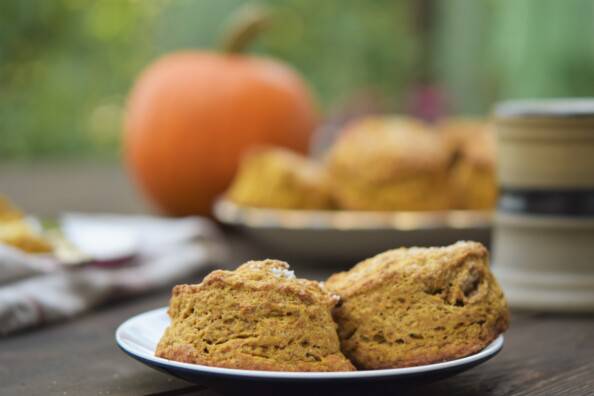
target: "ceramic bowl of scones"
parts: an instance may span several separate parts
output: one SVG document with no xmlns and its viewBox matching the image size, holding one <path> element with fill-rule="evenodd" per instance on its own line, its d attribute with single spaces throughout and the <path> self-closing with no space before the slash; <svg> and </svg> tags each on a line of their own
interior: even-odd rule
<svg viewBox="0 0 594 396">
<path fill-rule="evenodd" d="M 174 286 L 169 307 L 146 312 L 124 322 L 116 331 L 116 342 L 122 350 L 142 363 L 181 378 L 226 392 L 253 390 L 278 392 L 278 385 L 287 384 L 287 392 L 310 390 L 338 391 L 342 389 L 379 392 L 406 384 L 430 381 L 450 376 L 475 366 L 495 356 L 503 346 L 503 334 L 508 327 L 509 315 L 505 298 L 489 267 L 487 249 L 478 242 L 459 242 L 445 247 L 393 249 L 364 260 L 347 271 L 333 274 L 324 282 L 298 278 L 286 262 L 275 260 L 250 261 L 233 270 L 214 270 L 198 284 Z"/>
<path fill-rule="evenodd" d="M 493 210 L 497 199 L 495 172 L 495 141 L 490 126 L 482 120 L 466 119 L 446 119 L 432 126 L 404 116 L 376 116 L 357 120 L 347 125 L 322 158 L 313 159 L 278 147 L 256 147 L 245 154 L 235 177 L 228 190 L 215 204 L 214 215 L 220 222 L 242 230 L 273 252 L 286 257 L 303 257 L 324 260 L 359 260 L 394 246 L 429 246 L 449 244 L 458 240 L 473 239 L 488 244 Z"/>
</svg>

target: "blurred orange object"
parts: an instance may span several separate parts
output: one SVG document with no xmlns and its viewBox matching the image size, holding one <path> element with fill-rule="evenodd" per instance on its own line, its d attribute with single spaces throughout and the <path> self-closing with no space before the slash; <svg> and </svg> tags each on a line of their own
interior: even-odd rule
<svg viewBox="0 0 594 396">
<path fill-rule="evenodd" d="M 165 213 L 173 215 L 210 214 L 213 200 L 226 189 L 236 171 L 241 154 L 247 147 L 264 143 L 287 147 L 301 153 L 306 152 L 317 119 L 312 97 L 306 84 L 294 70 L 276 60 L 238 54 L 262 23 L 261 15 L 253 13 L 245 18 L 227 43 L 225 52 L 189 51 L 170 54 L 151 65 L 141 74 L 130 95 L 125 123 L 125 158 L 134 178 L 147 194 Z"/>
</svg>

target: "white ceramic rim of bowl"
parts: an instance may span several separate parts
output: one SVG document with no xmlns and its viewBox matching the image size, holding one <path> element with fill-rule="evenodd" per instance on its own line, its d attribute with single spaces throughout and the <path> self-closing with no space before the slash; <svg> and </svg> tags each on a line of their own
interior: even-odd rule
<svg viewBox="0 0 594 396">
<path fill-rule="evenodd" d="M 130 354 L 152 362 L 158 363 L 162 366 L 168 366 L 203 373 L 233 376 L 267 379 L 367 379 L 390 376 L 409 375 L 433 372 L 462 366 L 495 355 L 502 349 L 504 342 L 504 336 L 500 335 L 486 347 L 478 353 L 462 358 L 444 362 L 412 367 L 389 369 L 333 372 L 300 372 L 266 371 L 235 369 L 207 366 L 195 364 L 178 362 L 158 357 L 145 352 L 126 340 L 126 330 L 133 327 L 147 318 L 153 316 L 166 315 L 167 306 L 136 315 L 122 323 L 117 329 L 115 335 L 117 344 L 125 351 Z"/>
<path fill-rule="evenodd" d="M 487 228 L 491 227 L 494 212 L 487 210 L 455 210 L 433 211 L 363 211 L 341 210 L 311 210 L 281 209 L 250 207 L 238 205 L 231 201 L 221 197 L 214 204 L 213 211 L 216 218 L 223 223 L 253 228 L 277 228 L 290 229 L 374 230 L 380 229 L 403 230 L 439 229 L 448 228 L 456 229 Z"/>
<path fill-rule="evenodd" d="M 594 100 L 591 98 L 581 98 L 577 97 L 571 98 L 563 98 L 560 97 L 556 98 L 513 99 L 500 102 L 496 104 L 494 112 L 495 117 L 500 119 L 519 118 L 557 118 L 594 117 Z"/>
</svg>

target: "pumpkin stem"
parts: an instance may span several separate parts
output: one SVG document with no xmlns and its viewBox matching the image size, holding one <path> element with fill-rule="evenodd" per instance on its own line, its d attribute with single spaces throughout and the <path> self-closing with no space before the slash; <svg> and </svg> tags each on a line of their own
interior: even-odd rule
<svg viewBox="0 0 594 396">
<path fill-rule="evenodd" d="M 252 4 L 248 4 L 241 8 L 233 14 L 226 30 L 222 43 L 222 48 L 225 53 L 240 53 L 252 42 L 255 37 L 269 25 L 270 19 L 268 10 L 263 7 Z"/>
</svg>

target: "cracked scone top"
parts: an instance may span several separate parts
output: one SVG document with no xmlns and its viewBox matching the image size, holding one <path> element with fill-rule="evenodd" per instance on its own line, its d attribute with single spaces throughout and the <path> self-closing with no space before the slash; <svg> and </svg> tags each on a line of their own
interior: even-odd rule
<svg viewBox="0 0 594 396">
<path fill-rule="evenodd" d="M 340 295 L 342 299 L 340 304 L 335 310 L 335 318 L 338 323 L 343 352 L 358 368 L 373 369 L 403 367 L 427 364 L 463 357 L 477 352 L 484 348 L 508 327 L 508 309 L 501 290 L 489 269 L 486 248 L 477 242 L 459 242 L 450 246 L 438 248 L 402 248 L 385 252 L 360 263 L 347 272 L 335 274 L 327 280 L 326 287 Z"/>
<path fill-rule="evenodd" d="M 174 288 L 168 313 L 172 321 L 158 344 L 156 355 L 171 360 L 221 367 L 258 370 L 285 371 L 345 371 L 355 369 L 341 352 L 336 325 L 333 321 L 331 311 L 339 298 L 326 290 L 317 282 L 296 278 L 286 263 L 274 260 L 249 261 L 233 271 L 217 270 L 206 276 L 202 283 L 194 285 L 179 285 Z"/>
<path fill-rule="evenodd" d="M 453 208 L 462 209 L 491 209 L 495 207 L 498 193 L 496 177 L 496 141 L 494 132 L 491 125 L 481 120 L 465 118 L 450 118 L 439 123 L 437 129 L 448 147 L 451 154 L 451 165 L 449 175 L 449 186 Z"/>
</svg>

